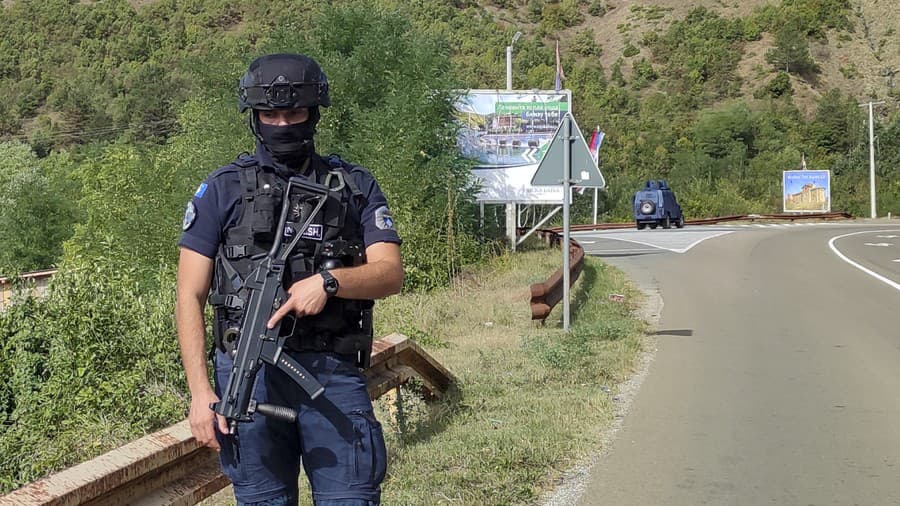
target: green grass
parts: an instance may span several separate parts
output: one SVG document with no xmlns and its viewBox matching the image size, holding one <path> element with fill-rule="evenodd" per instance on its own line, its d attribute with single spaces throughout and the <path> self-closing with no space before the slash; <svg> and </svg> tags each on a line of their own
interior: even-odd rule
<svg viewBox="0 0 900 506">
<path fill-rule="evenodd" d="M 411 293 L 377 302 L 376 336 L 398 331 L 412 337 L 459 379 L 455 389 L 439 401 L 425 402 L 415 382 L 402 388 L 399 396 L 386 396 L 376 401 L 376 409 L 385 429 L 389 455 L 388 477 L 383 484 L 383 504 L 393 505 L 454 504 L 479 505 L 530 504 L 580 458 L 600 449 L 601 433 L 612 419 L 615 385 L 627 378 L 640 352 L 644 326 L 633 314 L 640 297 L 619 271 L 590 257 L 571 293 L 571 332 L 562 332 L 560 303 L 544 325 L 530 321 L 529 284 L 544 280 L 563 263 L 558 249 L 540 249 L 502 256 L 476 271 L 461 275 L 452 287 L 428 293 Z M 625 302 L 609 301 L 609 293 L 626 294 Z M 300 504 L 312 504 L 305 489 Z"/>
<path fill-rule="evenodd" d="M 378 401 L 380 417 L 386 428 L 390 456 L 388 477 L 384 484 L 384 504 L 399 505 L 442 504 L 447 503 L 497 505 L 524 504 L 532 501 L 578 459 L 599 446 L 599 434 L 611 419 L 612 407 L 608 389 L 626 378 L 640 349 L 643 324 L 634 317 L 632 304 L 609 301 L 608 293 L 626 294 L 626 301 L 640 300 L 621 273 L 590 257 L 572 292 L 570 333 L 561 331 L 561 303 L 543 326 L 530 320 L 529 284 L 545 280 L 562 262 L 559 250 L 538 250 L 502 257 L 479 272 L 467 275 L 451 289 L 428 294 L 397 297 L 378 303 L 380 316 L 404 328 L 413 329 L 434 342 L 425 348 L 459 378 L 457 390 L 441 402 L 426 404 L 412 387 L 401 391 L 402 417 L 392 415 L 390 400 Z"/>
</svg>

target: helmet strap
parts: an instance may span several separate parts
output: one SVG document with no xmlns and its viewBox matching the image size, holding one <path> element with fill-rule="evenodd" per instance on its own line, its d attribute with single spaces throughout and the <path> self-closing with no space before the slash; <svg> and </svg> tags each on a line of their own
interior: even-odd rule
<svg viewBox="0 0 900 506">
<path fill-rule="evenodd" d="M 258 126 L 258 111 L 252 108 L 249 117 L 249 124 L 251 131 L 254 135 L 256 139 L 263 143 L 265 142 L 259 131 Z"/>
</svg>

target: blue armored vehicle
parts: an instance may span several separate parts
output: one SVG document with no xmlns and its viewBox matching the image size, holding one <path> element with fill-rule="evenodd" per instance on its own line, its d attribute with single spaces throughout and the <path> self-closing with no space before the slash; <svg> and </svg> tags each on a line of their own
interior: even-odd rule
<svg viewBox="0 0 900 506">
<path fill-rule="evenodd" d="M 676 199 L 674 192 L 669 188 L 664 180 L 652 180 L 646 182 L 644 188 L 635 193 L 633 204 L 633 211 L 637 229 L 641 230 L 648 226 L 653 229 L 660 225 L 668 230 L 673 224 L 678 228 L 682 228 L 684 224 L 684 218 L 681 208 Z"/>
</svg>

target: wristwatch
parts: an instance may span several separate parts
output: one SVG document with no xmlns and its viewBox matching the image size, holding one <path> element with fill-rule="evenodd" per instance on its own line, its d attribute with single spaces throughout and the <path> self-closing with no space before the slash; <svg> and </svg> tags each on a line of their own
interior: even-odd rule
<svg viewBox="0 0 900 506">
<path fill-rule="evenodd" d="M 335 296 L 339 288 L 339 284 L 337 279 L 328 271 L 321 271 L 320 274 L 323 279 L 323 287 L 326 293 L 329 298 Z"/>
</svg>

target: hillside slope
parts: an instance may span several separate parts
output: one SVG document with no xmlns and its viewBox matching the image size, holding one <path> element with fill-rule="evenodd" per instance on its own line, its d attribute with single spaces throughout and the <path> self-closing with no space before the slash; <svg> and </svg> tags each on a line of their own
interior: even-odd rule
<svg viewBox="0 0 900 506">
<path fill-rule="evenodd" d="M 802 109 L 810 111 L 817 98 L 826 91 L 836 88 L 862 101 L 872 98 L 889 96 L 894 88 L 900 89 L 900 31 L 897 0 L 849 0 L 853 13 L 851 31 L 828 30 L 825 40 L 810 40 L 810 53 L 821 69 L 813 82 L 791 75 L 795 102 Z M 650 59 L 649 50 L 640 44 L 646 33 L 653 31 L 663 32 L 675 21 L 683 19 L 693 8 L 704 7 L 727 18 L 748 17 L 763 6 L 780 4 L 779 0 L 744 0 L 738 1 L 716 0 L 606 0 L 607 12 L 601 16 L 585 15 L 584 22 L 558 33 L 563 52 L 575 34 L 588 28 L 593 30 L 596 42 L 603 48 L 598 61 L 608 70 L 623 54 L 624 49 L 631 44 L 641 52 L 625 60 L 622 70 L 627 77 L 631 70 L 630 62 L 643 57 Z M 742 90 L 748 98 L 758 86 L 775 74 L 775 69 L 765 61 L 765 54 L 773 46 L 773 34 L 764 32 L 761 40 L 746 44 L 738 72 L 744 83 Z M 527 17 L 520 13 L 515 19 L 520 22 Z"/>
</svg>

